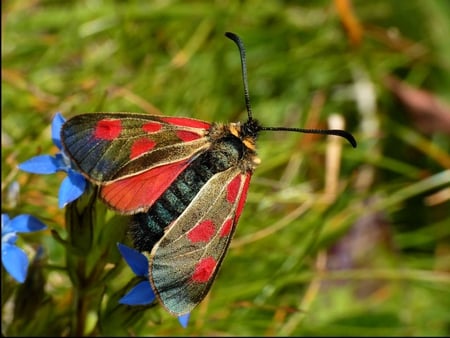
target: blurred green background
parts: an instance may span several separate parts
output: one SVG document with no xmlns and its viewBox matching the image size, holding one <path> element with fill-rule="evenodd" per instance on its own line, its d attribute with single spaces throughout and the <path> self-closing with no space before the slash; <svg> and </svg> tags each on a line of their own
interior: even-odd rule
<svg viewBox="0 0 450 338">
<path fill-rule="evenodd" d="M 366 1 L 362 0 L 266 1 L 31 1 L 2 1 L 2 211 L 12 215 L 30 212 L 53 228 L 64 229 L 64 211 L 57 208 L 57 190 L 64 175 L 40 176 L 18 172 L 16 165 L 36 155 L 56 152 L 50 136 L 50 120 L 58 110 L 67 118 L 80 113 L 99 111 L 161 112 L 171 116 L 188 116 L 209 121 L 242 121 L 246 120 L 239 56 L 236 46 L 223 36 L 226 31 L 236 32 L 246 45 L 250 92 L 255 117 L 265 126 L 330 128 L 330 117 L 340 116 L 359 143 L 355 150 L 344 140 L 291 133 L 262 133 L 258 140 L 258 152 L 262 162 L 254 174 L 247 201 L 234 240 L 208 297 L 193 312 L 188 329 L 184 329 L 160 307 L 148 310 L 148 316 L 117 333 L 131 335 L 256 336 L 279 335 L 413 336 L 450 335 L 450 42 L 450 2 L 444 0 Z M 48 275 L 46 290 L 56 297 L 55 303 L 62 307 L 70 300 L 71 287 L 68 280 L 54 273 Z M 50 263 L 59 260 L 62 251 L 48 233 L 44 241 Z M 2 332 L 7 335 L 12 310 L 6 304 L 2 311 Z M 11 193 L 16 181 L 20 184 L 20 197 Z M 119 276 L 126 282 L 133 275 L 129 274 Z M 89 324 L 95 326 L 94 313 Z"/>
</svg>

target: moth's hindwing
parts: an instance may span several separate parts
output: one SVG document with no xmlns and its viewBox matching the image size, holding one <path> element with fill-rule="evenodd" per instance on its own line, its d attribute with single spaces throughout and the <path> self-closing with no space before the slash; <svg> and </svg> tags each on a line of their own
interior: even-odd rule
<svg viewBox="0 0 450 338">
<path fill-rule="evenodd" d="M 242 174 L 236 166 L 217 174 L 206 183 L 183 213 L 167 228 L 163 237 L 154 247 L 152 251 L 148 256 L 150 264 L 150 281 L 155 292 L 160 301 L 167 310 L 177 316 L 188 313 L 205 297 L 211 286 L 228 247 L 244 205 L 250 180 L 251 173 Z"/>
</svg>

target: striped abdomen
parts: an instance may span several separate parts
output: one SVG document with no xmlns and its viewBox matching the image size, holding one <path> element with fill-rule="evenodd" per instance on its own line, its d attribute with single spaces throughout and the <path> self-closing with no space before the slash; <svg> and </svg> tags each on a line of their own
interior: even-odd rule
<svg viewBox="0 0 450 338">
<path fill-rule="evenodd" d="M 161 196 L 150 208 L 147 212 L 134 215 L 130 230 L 134 243 L 135 248 L 140 251 L 145 251 L 150 252 L 155 243 L 163 236 L 165 228 L 181 215 L 201 189 L 213 175 L 236 165 L 242 157 L 243 151 L 243 145 L 240 139 L 232 135 L 229 135 L 219 140 L 207 151 L 196 158 L 177 178 Z"/>
</svg>

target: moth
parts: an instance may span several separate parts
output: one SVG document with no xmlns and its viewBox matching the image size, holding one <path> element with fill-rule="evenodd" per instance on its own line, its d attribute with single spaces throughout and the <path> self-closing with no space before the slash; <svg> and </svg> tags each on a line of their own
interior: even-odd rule
<svg viewBox="0 0 450 338">
<path fill-rule="evenodd" d="M 65 152 L 88 180 L 99 187 L 99 195 L 106 205 L 119 213 L 133 215 L 130 228 L 135 248 L 147 256 L 149 263 L 149 278 L 156 297 L 167 311 L 177 316 L 187 314 L 204 299 L 211 287 L 235 231 L 237 223 L 243 209 L 252 174 L 260 162 L 256 152 L 256 139 L 259 132 L 266 131 L 285 131 L 343 136 L 356 148 L 356 141 L 350 133 L 342 130 L 322 130 L 279 127 L 265 127 L 253 118 L 248 91 L 245 49 L 241 40 L 235 33 L 226 32 L 225 36 L 234 41 L 240 51 L 245 102 L 248 115 L 247 121 L 225 124 L 207 122 L 191 118 L 161 116 L 133 113 L 95 113 L 77 115 L 65 122 L 60 133 Z"/>
</svg>

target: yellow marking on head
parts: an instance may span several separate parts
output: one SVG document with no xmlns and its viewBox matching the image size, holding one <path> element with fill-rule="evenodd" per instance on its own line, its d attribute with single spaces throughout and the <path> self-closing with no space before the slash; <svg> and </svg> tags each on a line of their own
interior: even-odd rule
<svg viewBox="0 0 450 338">
<path fill-rule="evenodd" d="M 239 138 L 240 136 L 240 124 L 235 123 L 231 123 L 229 126 L 229 130 L 232 135 Z"/>
<path fill-rule="evenodd" d="M 255 151 L 256 150 L 255 143 L 253 138 L 248 137 L 246 138 L 242 141 L 245 146 L 249 149 L 253 151 Z"/>
</svg>

